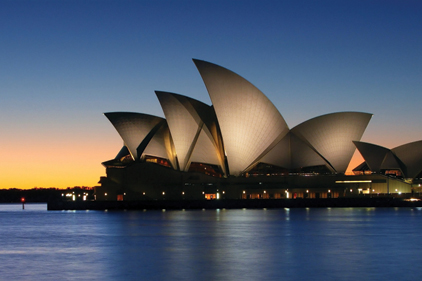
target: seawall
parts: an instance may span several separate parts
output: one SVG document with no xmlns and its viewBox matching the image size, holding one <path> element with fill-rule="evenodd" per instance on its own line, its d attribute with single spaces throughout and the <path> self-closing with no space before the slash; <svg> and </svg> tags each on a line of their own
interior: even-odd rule
<svg viewBox="0 0 422 281">
<path fill-rule="evenodd" d="M 378 197 L 374 198 L 344 198 L 322 199 L 267 199 L 245 200 L 230 199 L 220 200 L 167 200 L 123 201 L 49 201 L 46 208 L 51 211 L 58 210 L 150 210 L 156 210 L 167 209 L 171 210 L 194 209 L 237 209 L 248 208 L 252 209 L 263 208 L 305 208 L 350 207 L 422 207 L 422 201 L 406 201 L 400 198 L 388 197 Z"/>
</svg>

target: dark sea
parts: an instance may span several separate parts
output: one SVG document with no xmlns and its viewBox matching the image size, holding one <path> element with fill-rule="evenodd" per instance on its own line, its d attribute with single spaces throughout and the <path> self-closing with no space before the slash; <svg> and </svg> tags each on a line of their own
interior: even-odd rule
<svg viewBox="0 0 422 281">
<path fill-rule="evenodd" d="M 26 204 L 24 211 L 21 204 L 0 204 L 0 280 L 360 280 L 422 280 L 422 208 L 358 208 L 282 209 L 143 211 L 47 211 L 46 204 Z"/>
</svg>

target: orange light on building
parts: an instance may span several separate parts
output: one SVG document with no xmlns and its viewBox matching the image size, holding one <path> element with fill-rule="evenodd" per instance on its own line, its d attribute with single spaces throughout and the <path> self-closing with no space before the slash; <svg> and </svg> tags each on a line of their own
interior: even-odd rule
<svg viewBox="0 0 422 281">
<path fill-rule="evenodd" d="M 217 197 L 216 194 L 205 194 L 205 199 L 209 200 L 213 200 L 218 198 Z"/>
</svg>

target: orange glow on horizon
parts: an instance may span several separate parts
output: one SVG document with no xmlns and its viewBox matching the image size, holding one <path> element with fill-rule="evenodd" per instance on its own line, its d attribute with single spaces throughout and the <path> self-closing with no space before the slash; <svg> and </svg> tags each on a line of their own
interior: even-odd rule
<svg viewBox="0 0 422 281">
<path fill-rule="evenodd" d="M 122 146 L 122 140 L 111 127 L 107 130 L 93 133 L 88 132 L 88 134 L 82 138 L 79 136 L 71 138 L 68 136 L 52 136 L 34 135 L 30 141 L 19 136 L 5 141 L 0 149 L 0 153 L 3 159 L 0 164 L 0 189 L 19 188 L 17 189 L 48 188 L 53 187 L 63 189 L 76 186 L 86 186 L 90 187 L 97 186 L 101 176 L 105 176 L 105 168 L 100 164 L 105 161 L 112 159 L 118 152 Z M 364 161 L 360 154 L 356 149 L 346 171 L 346 175 L 353 175 L 352 170 Z M 406 143 L 406 140 L 396 145 L 397 142 L 389 145 L 381 144 L 387 147 L 392 147 Z M 371 143 L 377 143 L 376 141 L 370 140 Z M 392 142 L 392 139 L 382 141 L 387 141 Z"/>
<path fill-rule="evenodd" d="M 90 187 L 97 186 L 101 176 L 105 176 L 105 168 L 100 164 L 105 161 L 112 159 L 118 153 L 123 143 L 116 137 L 103 136 L 99 135 L 95 136 L 90 135 L 82 139 L 56 138 L 52 141 L 48 142 L 41 136 L 36 136 L 30 141 L 22 141 L 19 143 L 13 140 L 8 141 L 0 150 L 3 160 L 0 164 L 0 189 L 6 189 L 15 188 L 19 189 L 46 188 L 57 188 L 64 189 L 68 187 L 81 186 L 86 186 Z M 114 133 L 111 129 L 110 136 Z"/>
<path fill-rule="evenodd" d="M 364 160 L 360 153 L 356 150 L 351 160 L 345 173 L 347 175 L 353 175 L 353 169 L 355 168 L 363 162 Z"/>
<path fill-rule="evenodd" d="M 101 166 L 101 162 L 111 159 L 115 155 L 117 150 L 111 146 L 97 146 L 95 150 L 88 146 L 86 148 L 74 151 L 70 151 L 60 157 L 56 156 L 49 159 L 44 158 L 44 151 L 32 153 L 26 156 L 26 161 L 19 160 L 23 155 L 13 153 L 9 157 L 10 161 L 0 163 L 0 169 L 7 172 L 0 175 L 1 183 L 0 189 L 19 188 L 17 189 L 48 188 L 53 187 L 63 189 L 76 186 L 86 186 L 91 187 L 100 185 L 98 183 L 101 176 L 105 176 L 105 167 Z M 346 171 L 346 175 L 353 175 L 352 170 L 364 161 L 360 153 L 356 151 Z M 2 151 L 3 156 L 6 151 Z M 107 154 L 112 156 L 107 158 Z M 54 154 L 47 153 L 49 156 Z"/>
</svg>

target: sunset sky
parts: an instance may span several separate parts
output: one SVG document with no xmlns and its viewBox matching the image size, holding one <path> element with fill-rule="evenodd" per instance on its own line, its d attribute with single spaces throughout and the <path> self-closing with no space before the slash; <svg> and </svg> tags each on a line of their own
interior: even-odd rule
<svg viewBox="0 0 422 281">
<path fill-rule="evenodd" d="M 188 96 L 210 104 L 210 100 L 200 76 L 191 59 L 196 58 L 219 64 L 239 74 L 259 88 L 273 102 L 291 128 L 313 117 L 338 111 L 360 111 L 374 114 L 361 140 L 390 148 L 413 141 L 422 140 L 421 106 L 422 86 L 422 1 L 359 0 L 305 1 L 49 1 L 0 1 L 0 188 L 13 188 L 94 186 L 105 172 L 101 162 L 114 158 L 122 146 L 122 140 L 103 113 L 113 111 L 131 111 L 164 116 L 153 90 L 168 91 Z M 359 155 L 355 154 L 353 166 L 359 165 Z"/>
</svg>

